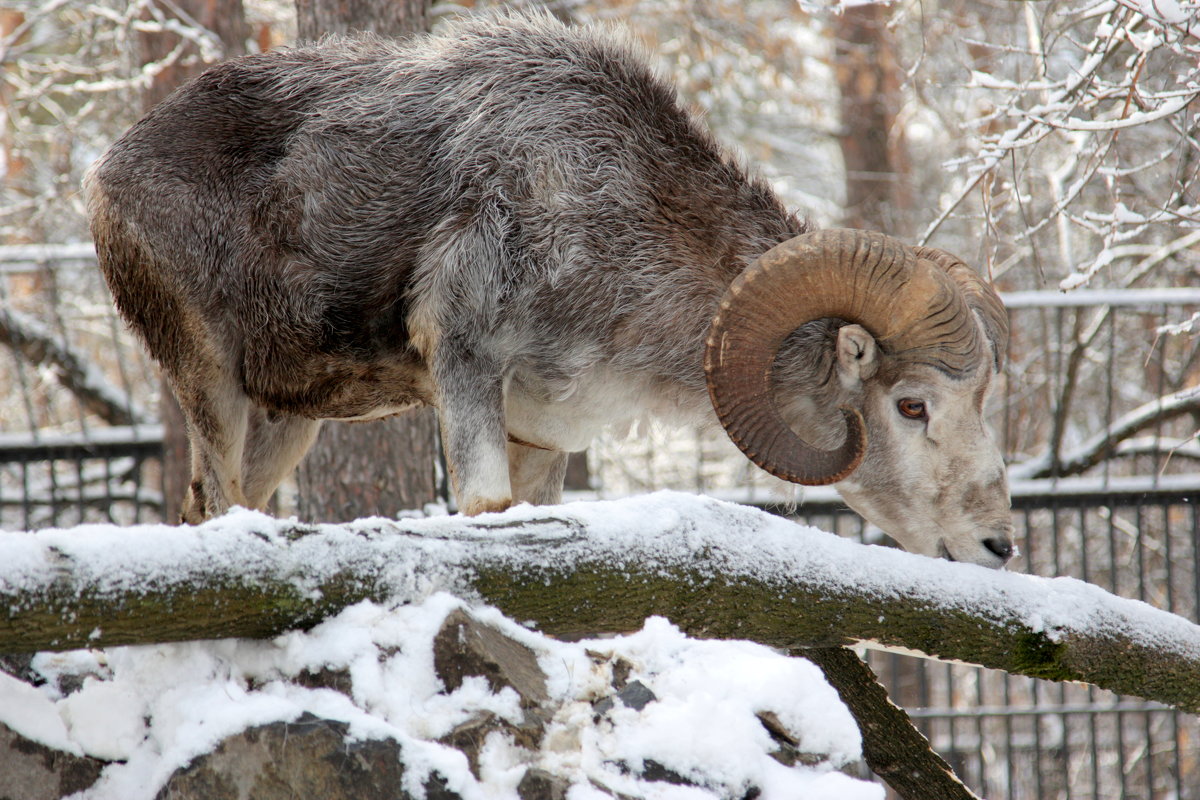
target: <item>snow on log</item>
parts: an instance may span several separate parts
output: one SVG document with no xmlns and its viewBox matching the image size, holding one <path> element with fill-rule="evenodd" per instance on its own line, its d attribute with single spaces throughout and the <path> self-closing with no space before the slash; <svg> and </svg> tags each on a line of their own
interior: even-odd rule
<svg viewBox="0 0 1200 800">
<path fill-rule="evenodd" d="M 0 535 L 0 653 L 228 637 L 266 637 L 310 625 L 361 599 L 410 603 L 441 589 L 480 599 L 552 636 L 574 638 L 637 630 L 648 616 L 664 616 L 694 637 L 745 639 L 787 649 L 869 641 L 1045 679 L 1082 682 L 1200 712 L 1200 625 L 1071 578 L 1046 579 L 937 560 L 880 547 L 860 545 L 753 509 L 691 495 L 662 493 L 626 500 L 516 509 L 473 518 L 368 519 L 349 524 L 312 526 L 240 510 L 198 527 L 102 526 Z"/>
</svg>

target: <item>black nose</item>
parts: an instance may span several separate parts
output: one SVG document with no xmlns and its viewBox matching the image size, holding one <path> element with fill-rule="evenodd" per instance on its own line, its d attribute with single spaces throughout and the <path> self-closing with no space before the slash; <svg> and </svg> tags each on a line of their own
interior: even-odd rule
<svg viewBox="0 0 1200 800">
<path fill-rule="evenodd" d="M 982 543 L 986 549 L 998 557 L 1006 561 L 1012 557 L 1014 550 L 1013 541 L 1006 537 L 1003 538 L 997 537 L 984 539 Z"/>
</svg>

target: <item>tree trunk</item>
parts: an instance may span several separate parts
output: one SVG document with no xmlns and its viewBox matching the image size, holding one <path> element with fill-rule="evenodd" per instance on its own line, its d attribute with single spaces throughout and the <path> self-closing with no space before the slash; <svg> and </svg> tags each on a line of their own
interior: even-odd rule
<svg viewBox="0 0 1200 800">
<path fill-rule="evenodd" d="M 403 509 L 420 509 L 442 497 L 437 470 L 439 447 L 436 417 L 433 409 L 422 409 L 384 420 L 352 424 L 326 422 L 297 474 L 298 496 L 297 513 L 306 520 L 325 522 L 345 521 L 365 516 L 390 516 Z M 428 30 L 430 0 L 296 0 L 299 39 L 312 41 L 324 35 L 368 31 L 397 38 Z"/>
<path fill-rule="evenodd" d="M 143 109 L 148 111 L 178 87 L 195 77 L 216 61 L 205 61 L 198 47 L 193 43 L 182 44 L 182 50 L 176 57 L 171 54 L 184 41 L 180 34 L 169 31 L 141 31 L 138 38 L 141 60 L 143 65 L 167 61 L 164 67 L 156 72 L 142 95 Z M 198 25 L 216 35 L 222 47 L 222 59 L 245 55 L 249 32 L 241 0 L 156 0 L 155 8 L 168 18 L 188 27 Z"/>
<path fill-rule="evenodd" d="M 587 456 L 587 451 L 569 453 L 564 482 L 564 488 L 568 490 L 584 491 L 592 488 Z"/>
<path fill-rule="evenodd" d="M 25 193 L 24 183 L 29 164 L 24 150 L 16 145 L 16 137 L 9 121 L 11 111 L 9 107 L 14 89 L 8 81 L 0 81 L 0 132 L 0 146 L 4 159 L 0 182 L 7 192 L 14 193 L 9 197 Z M 26 21 L 25 13 L 20 9 L 0 7 L 0 39 L 7 41 Z M 15 240 L 5 239 L 6 244 L 16 244 Z M 20 42 L 13 41 L 9 45 L 15 45 Z"/>
<path fill-rule="evenodd" d="M 205 61 L 198 47 L 193 43 L 183 44 L 183 38 L 173 31 L 142 31 L 138 38 L 141 64 L 145 65 L 168 61 L 164 67 L 156 72 L 151 82 L 142 92 L 142 107 L 147 112 L 180 86 L 198 75 L 216 61 Z M 155 10 L 190 27 L 197 24 L 217 35 L 226 58 L 245 54 L 249 30 L 245 18 L 242 0 L 174 0 L 170 3 L 158 0 Z M 164 426 L 163 478 L 164 520 L 177 521 L 180 517 L 183 494 L 190 481 L 190 463 L 184 417 L 166 380 L 161 383 L 160 415 Z M 181 53 L 172 54 L 182 44 Z"/>
<path fill-rule="evenodd" d="M 327 34 L 344 34 L 360 31 L 368 31 L 391 37 L 401 37 L 428 30 L 430 22 L 430 0 L 296 0 L 298 38 L 302 41 L 316 40 Z"/>
<path fill-rule="evenodd" d="M 341 526 L 307 526 L 248 512 L 217 519 L 199 528 L 89 526 L 71 531 L 0 533 L 0 653 L 228 637 L 270 637 L 295 627 L 306 627 L 362 599 L 403 603 L 439 590 L 481 598 L 515 619 L 531 622 L 543 633 L 570 639 L 634 631 L 651 615 L 665 616 L 691 636 L 751 640 L 783 649 L 873 642 L 1043 679 L 1086 682 L 1200 713 L 1200 626 L 1072 579 L 1048 580 L 941 561 L 819 534 L 761 512 L 701 497 L 680 496 L 613 503 L 581 503 L 548 511 L 530 508 L 475 518 L 449 517 L 394 522 L 378 519 Z"/>
<path fill-rule="evenodd" d="M 368 516 L 394 516 L 402 510 L 420 509 L 440 497 L 439 474 L 437 468 L 438 430 L 433 409 L 419 409 L 394 418 L 366 423 L 325 423 L 313 448 L 301 463 L 297 473 L 299 492 L 296 512 L 300 518 L 314 522 L 341 522 Z"/>
<path fill-rule="evenodd" d="M 886 5 L 874 3 L 844 7 L 836 23 L 835 72 L 841 96 L 841 132 L 839 140 L 845 164 L 847 196 L 844 223 L 848 227 L 877 229 L 902 238 L 909 233 L 912 201 L 907 181 L 908 161 L 898 114 L 903 101 L 900 92 L 901 72 L 896 60 L 894 40 L 886 25 L 892 9 Z"/>
</svg>

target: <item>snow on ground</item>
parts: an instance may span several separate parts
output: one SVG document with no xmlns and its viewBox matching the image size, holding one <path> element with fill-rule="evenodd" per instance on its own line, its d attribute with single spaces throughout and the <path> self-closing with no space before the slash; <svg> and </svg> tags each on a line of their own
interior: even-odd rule
<svg viewBox="0 0 1200 800">
<path fill-rule="evenodd" d="M 764 798 L 880 800 L 882 788 L 835 771 L 831 765 L 785 767 L 767 754 L 776 746 L 755 714 L 771 710 L 801 740 L 801 750 L 829 754 L 832 764 L 852 763 L 859 755 L 859 735 L 853 720 L 813 665 L 747 642 L 691 641 L 661 617 L 649 620 L 643 630 L 627 636 L 574 643 L 557 642 L 518 626 L 493 609 L 474 609 L 473 614 L 535 650 L 557 712 L 547 728 L 543 750 L 534 756 L 493 734 L 482 752 L 480 781 L 472 777 L 463 754 L 435 742 L 482 709 L 518 723 L 522 712 L 511 688 L 493 694 L 482 679 L 470 681 L 446 695 L 433 670 L 432 640 L 446 615 L 463 603 L 443 592 L 417 603 L 390 607 L 363 601 L 308 632 L 293 632 L 269 641 L 227 640 L 38 654 L 33 666 L 48 682 L 37 689 L 0 673 L 0 722 L 35 740 L 60 749 L 115 761 L 79 800 L 149 800 L 172 773 L 229 736 L 256 725 L 297 719 L 303 712 L 348 723 L 351 738 L 393 738 L 402 744 L 409 792 L 419 793 L 425 772 L 436 768 L 466 800 L 515 798 L 517 783 L 530 765 L 572 780 L 571 799 L 610 798 L 588 783 L 592 778 L 618 792 L 667 800 L 739 795 L 752 786 L 762 788 Z M 620 656 L 634 666 L 630 678 L 646 684 L 659 698 L 639 711 L 617 704 L 599 723 L 591 701 L 610 692 L 608 671 L 599 669 L 595 655 Z M 711 790 L 638 780 L 617 765 L 639 766 L 648 758 L 681 775 L 703 781 Z M 349 670 L 354 698 L 332 690 L 304 688 L 286 679 L 325 668 Z M 57 689 L 63 676 L 86 676 L 82 688 L 65 696 Z"/>
</svg>

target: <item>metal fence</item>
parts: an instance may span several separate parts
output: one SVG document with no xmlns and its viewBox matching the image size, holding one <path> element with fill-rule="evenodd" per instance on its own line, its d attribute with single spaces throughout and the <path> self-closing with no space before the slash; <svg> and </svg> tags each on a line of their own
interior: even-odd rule
<svg viewBox="0 0 1200 800">
<path fill-rule="evenodd" d="M 1200 311 L 1200 289 L 1107 293 L 1023 293 L 1007 296 L 1013 330 L 1006 380 L 994 396 L 992 419 L 1012 468 L 1014 517 L 1022 554 L 1011 567 L 1035 575 L 1076 577 L 1200 621 L 1200 447 L 1200 339 L 1168 329 Z M 0 248 L 0 344 L 0 466 L 0 529 L 32 529 L 104 520 L 125 524 L 160 520 L 162 431 L 143 409 L 153 408 L 159 384 L 154 371 L 115 320 L 86 248 Z M 868 660 L 970 787 L 989 800 L 1200 800 L 1200 718 L 1136 699 L 1119 697 L 1091 687 L 1048 683 L 977 668 L 872 651 Z M 699 491 L 761 505 L 830 531 L 875 542 L 886 541 L 825 489 L 798 490 L 757 472 L 719 433 L 669 431 L 652 425 L 622 437 L 604 437 L 588 454 L 592 497 L 610 497 L 664 488 Z"/>
<path fill-rule="evenodd" d="M 0 435 L 0 529 L 32 530 L 101 521 L 125 524 L 162 521 L 161 465 L 164 433 L 159 425 L 104 428 L 76 434 L 33 437 L 27 434 Z"/>
<path fill-rule="evenodd" d="M 1123 697 L 1093 687 L 1040 681 L 998 671 L 872 651 L 867 657 L 895 701 L 906 707 L 937 750 L 976 793 L 989 800 L 1194 800 L 1200 797 L 1200 718 L 1140 699 Z M 1014 522 L 1022 555 L 1011 568 L 1049 577 L 1075 577 L 1195 620 L 1200 619 L 1200 474 L 1158 478 L 1061 479 L 1052 487 L 1041 481 L 1017 482 L 1013 487 Z M 874 538 L 861 519 L 830 498 L 821 497 L 799 509 L 799 521 L 856 538 Z"/>
</svg>

